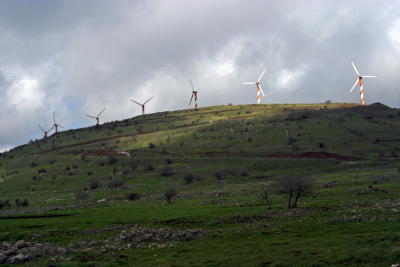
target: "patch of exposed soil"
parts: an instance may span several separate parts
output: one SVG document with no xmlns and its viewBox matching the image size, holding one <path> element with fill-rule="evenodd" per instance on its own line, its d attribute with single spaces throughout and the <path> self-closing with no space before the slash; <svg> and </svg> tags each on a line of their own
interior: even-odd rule
<svg viewBox="0 0 400 267">
<path fill-rule="evenodd" d="M 334 159 L 346 161 L 349 160 L 353 160 L 354 158 L 337 154 L 333 153 L 325 152 L 303 152 L 305 153 L 301 153 L 295 154 L 297 153 L 277 154 L 273 154 L 267 155 L 264 157 L 273 158 L 306 158 L 325 159 Z"/>
</svg>

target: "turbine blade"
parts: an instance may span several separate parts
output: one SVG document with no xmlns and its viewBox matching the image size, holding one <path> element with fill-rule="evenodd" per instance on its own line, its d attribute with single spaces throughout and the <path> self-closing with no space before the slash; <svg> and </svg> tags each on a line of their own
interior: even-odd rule
<svg viewBox="0 0 400 267">
<path fill-rule="evenodd" d="M 39 124 L 38 126 L 44 133 L 45 131 Z"/>
<path fill-rule="evenodd" d="M 194 87 L 192 82 L 193 81 L 189 80 L 192 88 L 192 91 L 194 91 Z"/>
<path fill-rule="evenodd" d="M 53 111 L 53 119 L 55 125 L 55 113 Z"/>
<path fill-rule="evenodd" d="M 244 82 L 241 84 L 250 85 L 256 84 L 256 82 Z"/>
<path fill-rule="evenodd" d="M 352 65 L 354 69 L 358 76 L 361 76 L 354 63 L 352 61 Z"/>
<path fill-rule="evenodd" d="M 153 97 L 154 96 L 150 97 L 146 102 L 143 103 L 145 104 L 150 101 Z"/>
<path fill-rule="evenodd" d="M 99 116 L 104 112 L 106 108 L 102 108 L 104 109 L 99 113 L 97 117 L 101 117 Z"/>
<path fill-rule="evenodd" d="M 378 76 L 364 75 L 360 77 L 365 78 L 371 78 L 376 77 Z"/>
<path fill-rule="evenodd" d="M 85 116 L 95 119 L 96 117 L 89 115 L 85 114 L 87 115 Z"/>
<path fill-rule="evenodd" d="M 191 98 L 189 104 L 190 107 L 192 100 L 194 96 L 194 94 L 192 92 Z"/>
<path fill-rule="evenodd" d="M 265 97 L 265 95 L 262 89 L 261 85 L 258 85 L 258 87 L 260 90 L 262 95 Z"/>
<path fill-rule="evenodd" d="M 350 91 L 350 93 L 351 93 L 359 81 L 359 78 L 357 78 L 357 79 Z"/>
<path fill-rule="evenodd" d="M 131 101 L 141 106 L 142 104 L 139 103 L 131 99 L 130 98 Z"/>
<path fill-rule="evenodd" d="M 263 76 L 266 70 L 265 68 L 262 73 L 259 77 L 257 81 L 259 82 Z"/>
</svg>

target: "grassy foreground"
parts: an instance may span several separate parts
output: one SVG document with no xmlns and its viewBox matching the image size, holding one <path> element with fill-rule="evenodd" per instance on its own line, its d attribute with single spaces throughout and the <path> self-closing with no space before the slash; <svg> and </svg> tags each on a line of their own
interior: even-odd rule
<svg viewBox="0 0 400 267">
<path fill-rule="evenodd" d="M 63 248 L 59 251 L 48 250 L 25 261 L 27 266 L 41 266 L 52 263 L 58 266 L 128 266 L 316 266 L 337 265 L 389 266 L 400 262 L 400 161 L 400 112 L 377 103 L 362 108 L 356 104 L 326 104 L 248 105 L 207 107 L 197 111 L 187 110 L 151 114 L 93 127 L 62 132 L 44 140 L 38 140 L 3 154 L 0 160 L 0 202 L 10 200 L 11 208 L 0 209 L 0 242 L 14 242 L 21 240 Z M 270 193 L 271 209 L 263 199 L 261 193 L 275 181 L 290 175 L 300 175 L 313 178 L 316 182 L 313 194 L 303 199 L 297 209 L 286 208 L 287 197 Z M 166 188 L 175 188 L 178 194 L 169 205 L 164 198 Z M 181 238 L 191 229 L 201 230 L 202 234 L 188 238 Z M 16 208 L 15 199 L 26 199 L 30 205 Z M 120 238 L 135 226 L 139 230 L 126 239 Z M 135 194 L 134 200 L 126 199 L 129 194 Z"/>
</svg>

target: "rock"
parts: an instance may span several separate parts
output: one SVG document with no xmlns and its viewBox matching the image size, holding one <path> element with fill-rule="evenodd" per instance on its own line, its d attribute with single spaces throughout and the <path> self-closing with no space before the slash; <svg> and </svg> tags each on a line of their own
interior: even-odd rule
<svg viewBox="0 0 400 267">
<path fill-rule="evenodd" d="M 25 241 L 24 240 L 20 240 L 18 241 L 13 245 L 18 249 L 20 249 L 24 247 L 25 245 L 26 247 Z"/>
<path fill-rule="evenodd" d="M 8 263 L 15 264 L 17 264 L 25 262 L 25 256 L 22 254 L 18 254 L 14 256 L 8 258 Z"/>
<path fill-rule="evenodd" d="M 4 261 L 5 263 L 7 259 L 7 255 L 3 253 L 0 253 L 0 264 L 4 263 Z"/>
<path fill-rule="evenodd" d="M 3 243 L 2 241 L 2 246 L 5 247 L 9 247 L 12 245 L 8 242 L 4 241 Z"/>
</svg>

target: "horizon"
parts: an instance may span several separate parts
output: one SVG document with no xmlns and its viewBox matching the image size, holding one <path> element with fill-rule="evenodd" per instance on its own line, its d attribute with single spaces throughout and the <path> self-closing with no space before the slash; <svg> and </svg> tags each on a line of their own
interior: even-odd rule
<svg viewBox="0 0 400 267">
<path fill-rule="evenodd" d="M 40 138 L 42 134 L 36 125 L 48 128 L 53 110 L 66 129 L 83 127 L 91 122 L 83 114 L 94 114 L 104 107 L 108 107 L 102 117 L 105 122 L 140 115 L 142 111 L 132 104 L 128 99 L 144 100 L 154 96 L 145 113 L 151 113 L 188 108 L 191 90 L 190 79 L 198 93 L 200 107 L 232 103 L 257 104 L 255 88 L 240 83 L 255 80 L 265 68 L 262 87 L 266 97 L 261 99 L 262 104 L 283 103 L 321 103 L 326 101 L 359 103 L 358 85 L 350 95 L 349 91 L 356 78 L 351 62 L 355 63 L 360 73 L 379 77 L 366 80 L 364 86 L 366 104 L 378 102 L 398 109 L 400 96 L 396 87 L 400 80 L 397 74 L 400 64 L 396 59 L 400 56 L 400 3 L 372 1 L 338 1 L 334 3 L 301 1 L 257 1 L 251 2 L 241 1 L 186 1 L 144 1 L 132 3 L 128 1 L 90 1 L 80 2 L 40 0 L 35 2 L 6 0 L 0 3 L 0 31 L 4 37 L 0 44 L 0 91 L 4 96 L 0 101 L 0 110 L 3 115 L 0 121 L 0 151 L 4 151 L 27 141 Z M 197 10 L 191 16 L 182 10 Z M 320 11 L 311 18 L 308 13 L 314 10 Z"/>
</svg>

